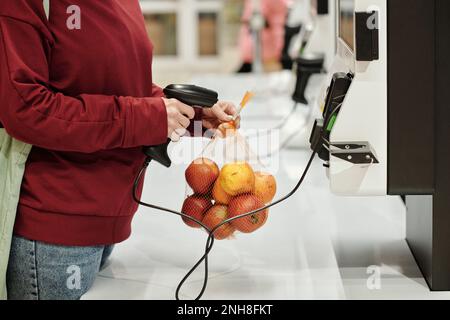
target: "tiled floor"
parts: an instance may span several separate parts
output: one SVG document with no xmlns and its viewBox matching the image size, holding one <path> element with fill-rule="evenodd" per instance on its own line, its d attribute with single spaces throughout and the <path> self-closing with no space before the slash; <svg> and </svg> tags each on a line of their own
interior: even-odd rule
<svg viewBox="0 0 450 320">
<path fill-rule="evenodd" d="M 358 198 L 341 198 L 331 195 L 321 162 L 317 161 L 313 165 L 303 186 L 293 197 L 271 210 L 270 217 L 265 227 L 252 235 L 237 235 L 235 240 L 217 242 L 210 259 L 210 278 L 204 299 L 450 299 L 450 293 L 430 293 L 405 242 L 405 211 L 402 201 L 396 197 Z M 128 241 L 117 246 L 108 267 L 103 270 L 85 299 L 173 299 L 178 282 L 202 254 L 206 237 L 203 232 L 187 228 L 177 216 L 141 208 L 135 218 L 133 235 Z M 195 78 L 195 83 L 218 89 L 224 99 L 238 102 L 244 90 L 257 89 L 259 95 L 243 114 L 243 128 L 268 127 L 275 127 L 290 108 L 288 90 L 271 89 L 271 85 L 285 81 L 285 76 L 256 78 L 252 76 L 208 76 Z M 169 170 L 152 163 L 147 177 L 143 200 L 179 210 L 185 194 L 184 177 L 185 166 L 175 166 Z M 278 195 L 284 195 L 295 185 L 310 155 L 309 150 L 284 150 L 276 155 L 279 165 L 276 175 L 279 187 Z M 201 268 L 186 284 L 182 291 L 182 299 L 193 299 L 200 288 L 203 273 Z M 176 148 L 189 148 L 192 140 L 186 139 Z M 380 274 L 380 280 L 372 275 Z"/>
</svg>

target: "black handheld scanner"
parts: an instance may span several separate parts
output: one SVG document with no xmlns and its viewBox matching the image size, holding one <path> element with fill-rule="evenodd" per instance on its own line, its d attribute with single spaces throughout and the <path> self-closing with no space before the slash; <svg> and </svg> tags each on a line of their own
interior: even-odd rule
<svg viewBox="0 0 450 320">
<path fill-rule="evenodd" d="M 185 104 L 193 107 L 210 108 L 218 102 L 218 93 L 214 91 L 193 85 L 173 84 L 168 86 L 163 90 L 165 95 L 168 99 L 174 98 Z M 171 167 L 171 160 L 168 154 L 168 146 L 172 140 L 168 139 L 166 143 L 158 146 L 145 147 L 144 152 L 147 156 L 147 162 L 154 160 L 166 167 Z"/>
</svg>

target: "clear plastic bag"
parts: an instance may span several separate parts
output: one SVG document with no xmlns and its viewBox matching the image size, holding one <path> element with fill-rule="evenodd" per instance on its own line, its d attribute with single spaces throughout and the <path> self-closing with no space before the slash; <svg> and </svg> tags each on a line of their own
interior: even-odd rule
<svg viewBox="0 0 450 320">
<path fill-rule="evenodd" d="M 190 217 L 182 217 L 183 221 L 189 226 L 195 228 L 203 228 L 208 232 L 212 232 L 216 240 L 232 239 L 236 233 L 252 233 L 264 226 L 270 214 L 268 209 L 240 218 L 238 216 L 244 215 L 264 207 L 274 199 L 277 189 L 275 177 L 268 172 L 258 157 L 250 148 L 246 140 L 235 127 L 233 122 L 223 124 L 196 160 L 191 163 L 185 171 L 186 185 L 186 196 L 181 211 Z"/>
</svg>

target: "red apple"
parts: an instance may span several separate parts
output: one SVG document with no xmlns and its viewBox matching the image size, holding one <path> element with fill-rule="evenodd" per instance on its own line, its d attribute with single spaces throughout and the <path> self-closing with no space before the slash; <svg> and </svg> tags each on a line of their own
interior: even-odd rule
<svg viewBox="0 0 450 320">
<path fill-rule="evenodd" d="M 215 205 L 207 211 L 202 221 L 209 230 L 213 230 L 217 226 L 227 219 L 228 217 L 227 207 L 223 205 Z M 222 240 L 228 238 L 235 232 L 235 228 L 229 223 L 227 223 L 217 229 L 214 233 L 214 238 L 218 240 Z"/>
<path fill-rule="evenodd" d="M 185 199 L 181 212 L 201 222 L 203 218 L 206 211 L 212 206 L 212 201 L 202 196 L 193 195 Z M 199 224 L 185 217 L 181 217 L 184 223 L 193 228 L 202 228 Z"/>
<path fill-rule="evenodd" d="M 205 158 L 200 158 L 193 161 L 188 167 L 185 172 L 186 181 L 195 193 L 203 195 L 208 194 L 211 190 L 220 172 L 219 168 L 216 163 L 209 159 Z"/>
<path fill-rule="evenodd" d="M 230 201 L 228 209 L 229 219 L 243 214 L 249 213 L 260 208 L 264 207 L 264 204 L 260 198 L 254 195 L 250 194 L 246 194 L 234 198 Z M 238 230 L 244 233 L 251 233 L 262 227 L 266 223 L 268 216 L 268 209 L 260 212 L 241 218 L 235 220 L 231 222 L 232 226 Z"/>
</svg>

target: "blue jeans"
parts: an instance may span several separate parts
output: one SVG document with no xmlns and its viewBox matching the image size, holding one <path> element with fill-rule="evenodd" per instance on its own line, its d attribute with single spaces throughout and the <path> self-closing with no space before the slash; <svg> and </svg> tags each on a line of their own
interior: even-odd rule
<svg viewBox="0 0 450 320">
<path fill-rule="evenodd" d="M 47 244 L 14 236 L 12 242 L 7 274 L 7 281 L 8 299 L 15 300 L 78 300 L 91 288 L 98 272 L 104 265 L 113 250 L 113 246 L 73 247 Z"/>
</svg>

